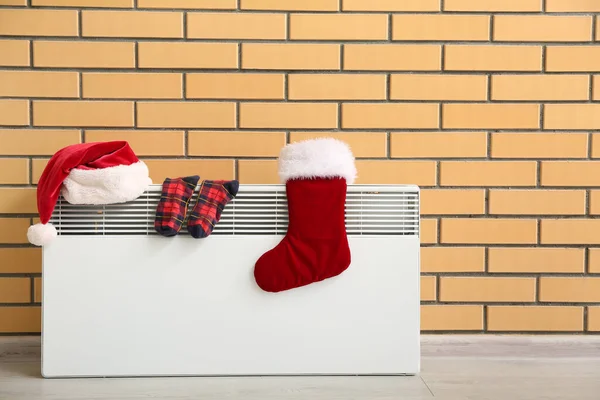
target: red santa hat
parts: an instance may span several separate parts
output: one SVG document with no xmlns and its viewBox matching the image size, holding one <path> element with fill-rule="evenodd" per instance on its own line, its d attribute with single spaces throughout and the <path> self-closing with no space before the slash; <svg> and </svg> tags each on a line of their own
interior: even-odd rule
<svg viewBox="0 0 600 400">
<path fill-rule="evenodd" d="M 55 228 L 48 223 L 60 194 L 71 204 L 87 204 L 100 205 L 126 202 L 134 200 L 142 194 L 152 182 L 150 178 L 147 166 L 137 158 L 127 142 L 123 141 L 112 141 L 78 144 L 68 146 L 58 151 L 49 161 L 40 178 L 37 189 L 37 203 L 40 219 L 40 223 L 34 225 L 29 228 L 27 234 L 29 242 L 35 245 L 40 246 L 50 243 L 57 233 Z"/>
</svg>

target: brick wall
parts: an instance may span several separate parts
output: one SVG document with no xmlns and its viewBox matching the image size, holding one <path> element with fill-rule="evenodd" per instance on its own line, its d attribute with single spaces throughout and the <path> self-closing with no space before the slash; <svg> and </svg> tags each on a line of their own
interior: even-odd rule
<svg viewBox="0 0 600 400">
<path fill-rule="evenodd" d="M 27 245 L 26 229 L 36 218 L 35 186 L 49 156 L 63 146 L 84 141 L 126 139 L 149 166 L 155 184 L 170 176 L 198 173 L 204 178 L 237 178 L 243 183 L 277 183 L 276 156 L 284 143 L 328 134 L 349 142 L 358 158 L 359 183 L 412 183 L 422 186 L 422 327 L 424 331 L 475 332 L 600 332 L 600 156 L 600 1 L 589 0 L 205 0 L 0 0 L 0 333 L 40 332 L 40 250 Z"/>
</svg>

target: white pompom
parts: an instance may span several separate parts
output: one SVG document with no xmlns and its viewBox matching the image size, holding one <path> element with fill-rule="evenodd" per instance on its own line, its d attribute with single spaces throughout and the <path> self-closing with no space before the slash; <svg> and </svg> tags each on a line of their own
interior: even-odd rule
<svg viewBox="0 0 600 400">
<path fill-rule="evenodd" d="M 42 246 L 48 244 L 57 236 L 57 232 L 54 226 L 51 223 L 45 224 L 38 223 L 29 227 L 28 230 L 27 235 L 29 242 L 37 246 Z"/>
</svg>

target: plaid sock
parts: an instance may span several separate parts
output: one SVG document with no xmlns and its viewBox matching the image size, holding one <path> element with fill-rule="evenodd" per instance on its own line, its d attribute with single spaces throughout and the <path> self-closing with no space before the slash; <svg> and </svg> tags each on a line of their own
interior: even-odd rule
<svg viewBox="0 0 600 400">
<path fill-rule="evenodd" d="M 163 236 L 174 236 L 180 231 L 186 216 L 189 202 L 192 196 L 199 179 L 198 175 L 180 178 L 168 178 L 164 181 L 160 200 L 157 208 L 155 222 L 155 230 Z"/>
<path fill-rule="evenodd" d="M 229 181 L 219 180 L 214 181 L 204 180 L 201 186 L 197 202 L 193 209 L 188 222 L 188 230 L 194 238 L 204 238 L 210 235 L 220 218 L 224 208 L 237 194 L 239 187 L 239 182 L 236 180 Z"/>
</svg>

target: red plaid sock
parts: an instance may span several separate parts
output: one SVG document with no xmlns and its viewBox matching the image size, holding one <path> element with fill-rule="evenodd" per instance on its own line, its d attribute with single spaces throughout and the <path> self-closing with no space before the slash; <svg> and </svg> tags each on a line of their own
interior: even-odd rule
<svg viewBox="0 0 600 400">
<path fill-rule="evenodd" d="M 155 230 L 163 236 L 175 236 L 180 230 L 187 214 L 188 204 L 191 197 L 199 180 L 198 175 L 180 178 L 168 178 L 164 181 L 160 200 L 157 208 L 155 222 Z"/>
<path fill-rule="evenodd" d="M 224 208 L 237 194 L 239 187 L 239 182 L 236 180 L 229 181 L 219 180 L 214 181 L 204 180 L 201 186 L 197 202 L 193 209 L 188 221 L 188 230 L 194 238 L 204 238 L 210 235 L 220 218 Z"/>
</svg>

